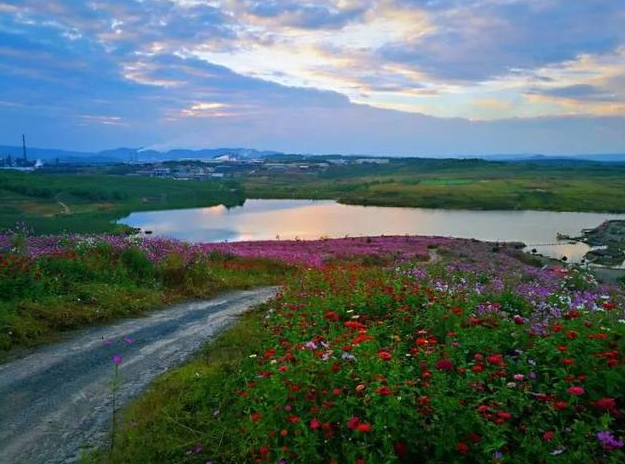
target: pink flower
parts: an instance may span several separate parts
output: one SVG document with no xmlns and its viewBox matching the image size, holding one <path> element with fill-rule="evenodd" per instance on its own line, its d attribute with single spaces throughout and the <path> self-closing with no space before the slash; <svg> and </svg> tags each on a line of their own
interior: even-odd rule
<svg viewBox="0 0 625 464">
<path fill-rule="evenodd" d="M 119 366 L 122 362 L 123 359 L 121 355 L 114 355 L 112 359 L 114 364 L 117 366 Z"/>
<path fill-rule="evenodd" d="M 576 396 L 580 396 L 584 394 L 585 392 L 584 388 L 579 386 L 572 386 L 567 389 L 567 392 L 572 395 Z"/>
</svg>

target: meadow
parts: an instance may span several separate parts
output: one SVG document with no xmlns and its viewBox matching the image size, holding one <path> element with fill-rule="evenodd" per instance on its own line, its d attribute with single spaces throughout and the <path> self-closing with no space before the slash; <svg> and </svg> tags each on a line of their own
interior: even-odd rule
<svg viewBox="0 0 625 464">
<path fill-rule="evenodd" d="M 595 163 L 569 162 L 523 162 L 507 163 L 470 160 L 399 159 L 384 165 L 365 165 L 333 166 L 324 172 L 304 172 L 296 176 L 296 183 L 292 173 L 248 176 L 243 181 L 248 198 L 334 199 L 347 204 L 480 210 L 514 210 L 531 209 L 535 210 L 625 212 L 625 166 Z"/>
<path fill-rule="evenodd" d="M 76 233 L 105 233 L 124 230 L 113 222 L 135 211 L 212 206 L 220 204 L 230 206 L 241 205 L 245 198 L 241 188 L 236 182 L 215 180 L 196 182 L 140 177 L 108 175 L 102 167 L 74 174 L 28 173 L 0 171 L 0 230 L 11 228 L 22 223 L 39 234 L 51 234 L 69 231 Z"/>
<path fill-rule="evenodd" d="M 467 240 L 408 237 L 383 237 L 317 241 L 297 248 L 291 241 L 255 247 L 249 244 L 229 244 L 228 253 L 250 258 L 257 249 L 259 257 L 283 259 L 298 266 L 274 301 L 250 314 L 206 348 L 190 363 L 162 377 L 149 392 L 124 411 L 115 439 L 115 448 L 90 455 L 85 462 L 110 463 L 357 463 L 621 463 L 625 458 L 625 394 L 621 384 L 625 374 L 625 296 L 622 286 L 598 283 L 592 275 L 574 267 L 538 267 L 515 248 Z M 212 244 L 204 251 L 214 252 Z"/>
<path fill-rule="evenodd" d="M 71 234 L 40 236 L 30 236 L 24 231 L 10 231 L 0 234 L 0 359 L 12 354 L 16 349 L 33 346 L 59 339 L 65 333 L 78 328 L 106 323 L 121 318 L 140 315 L 149 310 L 158 309 L 178 301 L 215 296 L 224 291 L 280 283 L 291 269 L 288 265 L 260 258 L 244 258 L 216 253 L 206 253 L 198 247 L 175 241 L 157 238 L 145 239 L 120 235 L 85 235 Z"/>
<path fill-rule="evenodd" d="M 255 171 L 224 180 L 190 181 L 131 176 L 132 168 L 128 166 L 85 167 L 71 173 L 0 171 L 0 231 L 24 223 L 38 234 L 53 234 L 68 231 L 76 233 L 107 233 L 124 231 L 124 226 L 116 225 L 115 221 L 133 212 L 213 206 L 220 204 L 230 207 L 243 204 L 246 198 L 331 199 L 347 204 L 480 210 L 525 210 L 625 212 L 625 165 L 578 162 L 505 163 L 476 160 L 396 159 L 385 165 L 364 165 L 330 166 L 326 171 L 279 172 Z"/>
</svg>

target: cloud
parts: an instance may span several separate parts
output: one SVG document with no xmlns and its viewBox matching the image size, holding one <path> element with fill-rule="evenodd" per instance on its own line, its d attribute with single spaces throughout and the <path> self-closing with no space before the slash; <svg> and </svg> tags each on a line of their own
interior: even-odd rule
<svg viewBox="0 0 625 464">
<path fill-rule="evenodd" d="M 605 137 L 590 137 L 598 152 L 625 145 L 615 130 L 625 111 L 625 3 L 607 0 L 321 0 L 314 2 L 290 0 L 91 0 L 83 3 L 71 0 L 0 0 L 0 137 L 9 138 L 28 127 L 41 145 L 77 146 L 148 145 L 165 140 L 191 140 L 184 134 L 195 133 L 203 144 L 246 142 L 261 147 L 308 151 L 412 152 L 470 152 L 479 146 L 508 152 L 529 146 L 528 136 L 553 149 L 575 148 L 573 140 L 585 144 L 573 130 L 602 131 Z M 463 134 L 453 140 L 447 134 Z"/>
<path fill-rule="evenodd" d="M 264 1 L 260 2 L 250 2 L 247 10 L 249 14 L 259 19 L 271 19 L 276 21 L 281 25 L 304 29 L 332 29 L 344 27 L 346 24 L 359 18 L 368 10 L 367 6 L 359 6 L 355 4 L 345 6 L 316 4 L 293 1 Z"/>
<path fill-rule="evenodd" d="M 536 91 L 536 93 L 553 97 L 575 100 L 599 102 L 614 102 L 618 97 L 617 95 L 599 87 L 587 84 L 577 84 L 563 87 L 558 87 Z"/>
</svg>

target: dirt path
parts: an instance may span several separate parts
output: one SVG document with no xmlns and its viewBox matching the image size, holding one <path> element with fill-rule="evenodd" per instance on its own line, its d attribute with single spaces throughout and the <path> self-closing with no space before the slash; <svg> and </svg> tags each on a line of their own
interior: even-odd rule
<svg viewBox="0 0 625 464">
<path fill-rule="evenodd" d="M 67 204 L 63 203 L 65 202 L 58 201 L 58 203 L 61 207 L 63 210 L 63 214 L 69 215 L 70 213 L 71 215 L 71 211 Z"/>
<path fill-rule="evenodd" d="M 110 386 L 113 373 L 112 357 L 119 354 L 124 358 L 120 368 L 122 384 L 118 393 L 118 404 L 124 404 L 141 392 L 156 376 L 183 362 L 203 344 L 232 322 L 234 318 L 252 306 L 265 301 L 275 295 L 277 288 L 265 288 L 256 290 L 232 292 L 210 301 L 186 303 L 153 313 L 144 318 L 128 320 L 112 326 L 78 332 L 71 340 L 43 348 L 24 358 L 0 366 L 0 464 L 43 464 L 77 462 L 84 448 L 92 446 L 106 437 L 112 412 Z"/>
</svg>

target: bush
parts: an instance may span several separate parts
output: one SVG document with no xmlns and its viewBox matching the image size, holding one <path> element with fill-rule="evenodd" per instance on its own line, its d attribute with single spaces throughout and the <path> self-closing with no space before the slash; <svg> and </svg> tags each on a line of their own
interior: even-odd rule
<svg viewBox="0 0 625 464">
<path fill-rule="evenodd" d="M 153 277 L 155 268 L 152 262 L 148 257 L 145 252 L 136 247 L 129 247 L 122 251 L 120 258 L 121 262 L 125 268 L 125 272 L 135 279 L 145 279 Z"/>
</svg>

